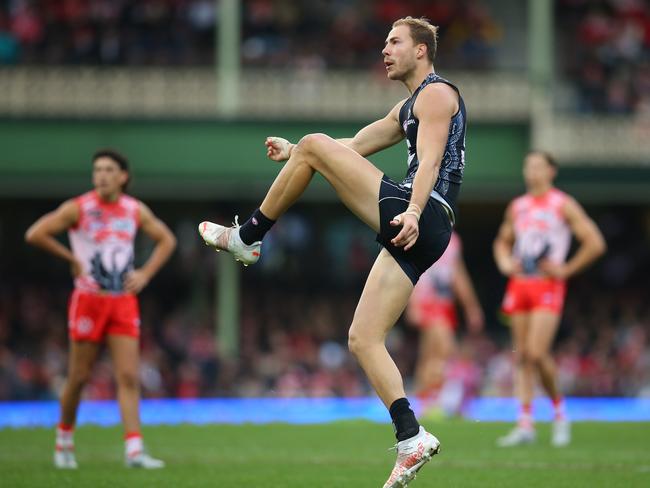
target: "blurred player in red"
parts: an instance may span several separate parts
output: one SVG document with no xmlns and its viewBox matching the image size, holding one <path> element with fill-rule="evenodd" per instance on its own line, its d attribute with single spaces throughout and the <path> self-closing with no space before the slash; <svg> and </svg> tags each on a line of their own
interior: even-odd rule
<svg viewBox="0 0 650 488">
<path fill-rule="evenodd" d="M 150 456 L 144 451 L 139 418 L 139 347 L 140 321 L 137 295 L 148 283 L 173 252 L 176 242 L 172 232 L 142 202 L 123 193 L 129 179 L 128 159 L 113 150 L 99 150 L 93 157 L 93 190 L 63 203 L 60 207 L 37 220 L 26 232 L 26 241 L 70 263 L 75 286 L 69 302 L 68 317 L 70 348 L 68 377 L 61 397 L 61 417 L 56 433 L 55 466 L 59 468 L 77 469 L 74 452 L 73 431 L 83 388 L 91 376 L 93 366 L 104 344 L 108 345 L 114 365 L 118 399 L 125 432 L 125 462 L 128 467 L 159 468 L 164 466 L 163 462 Z M 153 253 L 141 268 L 134 268 L 134 239 L 139 228 L 156 243 Z M 54 236 L 68 230 L 71 249 L 58 242 Z"/>
<path fill-rule="evenodd" d="M 521 403 L 517 425 L 509 434 L 498 440 L 498 445 L 505 447 L 533 442 L 536 437 L 533 420 L 532 405 L 535 381 L 538 375 L 555 408 L 551 442 L 555 446 L 565 446 L 571 441 L 570 425 L 565 412 L 563 399 L 557 385 L 555 366 L 551 353 L 551 347 L 559 325 L 566 292 L 566 280 L 585 268 L 605 252 L 606 246 L 603 236 L 593 221 L 573 198 L 554 187 L 553 182 L 557 172 L 556 163 L 548 153 L 535 151 L 529 153 L 524 160 L 523 174 L 527 192 L 523 195 L 514 199 L 508 207 L 494 244 L 494 257 L 499 271 L 509 278 L 502 308 L 504 313 L 509 315 L 515 355 L 517 395 Z M 570 247 L 572 234 L 578 239 L 579 247 L 567 262 L 566 258 Z"/>
<path fill-rule="evenodd" d="M 414 289 L 407 308 L 407 319 L 414 325 L 421 329 L 420 346 L 415 371 L 415 385 L 416 393 L 425 409 L 434 403 L 444 382 L 445 367 L 456 348 L 455 333 L 458 322 L 455 303 L 457 299 L 463 310 L 463 315 L 469 331 L 476 332 L 482 330 L 484 323 L 484 315 L 476 295 L 462 256 L 462 245 L 459 236 L 454 231 L 447 248 L 441 258 L 423 274 Z"/>
</svg>

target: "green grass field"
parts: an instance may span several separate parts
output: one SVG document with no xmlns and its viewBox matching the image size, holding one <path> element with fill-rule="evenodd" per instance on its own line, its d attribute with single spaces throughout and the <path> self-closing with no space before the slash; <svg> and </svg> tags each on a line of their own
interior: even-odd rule
<svg viewBox="0 0 650 488">
<path fill-rule="evenodd" d="M 292 487 L 298 488 L 335 487 L 381 487 L 394 463 L 395 452 L 387 450 L 393 443 L 392 427 L 362 422 L 342 422 L 333 424 L 300 426 L 279 424 L 261 425 L 162 426 L 145 428 L 144 433 L 150 451 L 167 462 L 167 469 L 155 471 L 129 470 L 123 467 L 121 433 L 120 428 L 81 427 L 76 434 L 77 460 L 81 466 L 77 471 L 57 471 L 51 466 L 53 431 L 41 429 L 0 430 L 0 484 L 3 488 L 16 487 Z M 549 447 L 549 425 L 541 425 L 537 445 L 514 449 L 496 449 L 493 441 L 511 426 L 503 424 L 453 421 L 426 425 L 442 442 L 442 452 L 422 470 L 412 487 L 518 487 L 650 487 L 650 423 L 578 423 L 574 425 L 574 443 L 569 447 L 561 449 Z"/>
</svg>

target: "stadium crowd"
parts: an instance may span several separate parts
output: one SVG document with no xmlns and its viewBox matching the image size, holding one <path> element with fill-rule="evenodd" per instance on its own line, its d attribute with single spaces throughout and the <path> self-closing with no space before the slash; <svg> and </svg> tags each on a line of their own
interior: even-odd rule
<svg viewBox="0 0 650 488">
<path fill-rule="evenodd" d="M 223 396 L 251 397 L 358 396 L 370 394 L 370 389 L 346 348 L 347 325 L 353 312 L 354 298 L 331 293 L 314 301 L 310 295 L 286 292 L 267 292 L 256 308 L 246 309 L 242 316 L 240 357 L 236 360 L 223 357 L 218 352 L 211 319 L 206 315 L 197 317 L 185 303 L 163 318 L 152 297 L 144 300 L 141 376 L 144 397 L 174 397 L 185 398 Z M 568 396 L 650 396 L 650 308 L 641 298 L 622 291 L 621 296 L 591 293 L 588 302 L 580 303 L 576 297 L 569 300 L 561 338 L 556 346 L 562 389 Z M 56 398 L 65 376 L 67 342 L 63 294 L 52 294 L 50 289 L 40 284 L 20 289 L 3 288 L 0 298 L 0 400 L 40 400 Z M 499 339 L 502 334 L 464 335 L 458 355 L 449 366 L 446 378 L 471 396 L 509 396 L 512 390 L 511 355 L 507 342 Z M 389 346 L 399 365 L 411 377 L 417 335 L 404 323 L 391 336 Z M 109 357 L 98 362 L 84 398 L 102 400 L 116 398 Z"/>
<path fill-rule="evenodd" d="M 215 0 L 148 0 L 139 2 L 124 0 L 5 0 L 0 3 L 0 62 L 34 64 L 149 65 L 208 65 L 214 61 L 214 35 L 219 13 Z M 437 2 L 382 0 L 378 1 L 358 0 L 347 2 L 260 0 L 242 2 L 242 59 L 247 65 L 276 67 L 297 66 L 345 68 L 366 68 L 381 62 L 377 47 L 382 45 L 387 28 L 395 19 L 415 12 L 436 20 L 445 35 L 444 51 L 464 67 L 488 67 L 501 29 L 490 14 L 485 1 L 455 2 L 447 0 Z"/>
<path fill-rule="evenodd" d="M 144 397 L 179 397 L 356 396 L 370 394 L 370 388 L 347 349 L 347 331 L 364 276 L 378 250 L 369 233 L 350 216 L 318 217 L 319 227 L 297 211 L 278 223 L 265 243 L 262 262 L 243 273 L 239 356 L 233 359 L 222 355 L 214 333 L 214 256 L 197 240 L 192 223 L 182 221 L 173 227 L 180 243 L 175 257 L 142 295 L 142 352 L 141 375 Z M 589 275 L 572 281 L 556 350 L 562 389 L 566 395 L 593 396 L 650 396 L 650 308 L 644 271 L 650 263 L 650 253 L 639 237 L 641 229 L 606 214 L 598 221 L 610 244 L 610 253 Z M 56 399 L 65 375 L 67 357 L 66 304 L 71 285 L 64 265 L 34 251 L 20 251 L 16 261 L 3 260 L 0 285 L 0 400 Z M 506 281 L 498 276 L 483 245 L 481 256 L 476 256 L 468 234 L 466 256 L 488 319 L 486 332 L 476 335 L 464 334 L 457 357 L 450 363 L 446 376 L 452 394 L 461 399 L 477 395 L 508 396 L 512 393 L 512 358 L 506 328 L 499 323 L 498 300 Z M 417 331 L 402 320 L 389 338 L 389 347 L 410 384 L 415 358 Z M 115 394 L 110 359 L 106 355 L 98 363 L 84 397 L 90 399 L 113 399 Z M 491 274 L 472 264 L 478 258 L 486 262 Z M 498 288 L 497 296 L 488 292 Z"/>
<path fill-rule="evenodd" d="M 265 0 L 242 1 L 242 62 L 249 67 L 304 69 L 318 72 L 328 69 L 384 69 L 378 51 L 392 20 L 407 15 L 427 16 L 440 26 L 439 63 L 447 69 L 492 69 L 500 65 L 499 60 L 512 55 L 504 48 L 505 30 L 511 27 L 491 7 L 498 3 L 502 12 L 507 1 L 471 0 L 378 0 L 354 0 L 346 2 Z M 188 66 L 213 64 L 215 57 L 215 26 L 220 14 L 214 0 L 149 0 L 136 2 L 127 0 L 0 0 L 0 65 Z M 573 108 L 587 113 L 600 112 L 617 114 L 650 113 L 650 8 L 645 0 L 557 0 L 555 10 L 559 68 L 568 78 L 576 101 Z"/>
<path fill-rule="evenodd" d="M 578 109 L 584 113 L 603 112 L 614 114 L 628 114 L 636 112 L 650 113 L 650 6 L 645 0 L 560 0 L 557 11 L 559 45 L 565 46 L 560 55 L 565 71 L 571 79 L 575 80 L 578 94 Z"/>
</svg>

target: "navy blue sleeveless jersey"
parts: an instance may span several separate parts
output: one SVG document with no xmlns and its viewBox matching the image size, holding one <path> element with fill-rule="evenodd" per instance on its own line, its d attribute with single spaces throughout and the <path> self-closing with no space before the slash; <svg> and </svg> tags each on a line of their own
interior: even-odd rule
<svg viewBox="0 0 650 488">
<path fill-rule="evenodd" d="M 434 186 L 431 196 L 438 200 L 440 196 L 454 210 L 462 181 L 465 163 L 466 107 L 458 89 L 449 81 L 431 72 L 400 109 L 399 118 L 400 124 L 406 137 L 408 156 L 408 165 L 406 176 L 400 185 L 411 188 L 419 163 L 417 152 L 417 143 L 419 120 L 413 115 L 413 109 L 418 95 L 425 86 L 434 83 L 444 83 L 450 86 L 458 93 L 459 101 L 459 111 L 451 118 L 447 142 L 441 163 L 438 178 Z"/>
</svg>

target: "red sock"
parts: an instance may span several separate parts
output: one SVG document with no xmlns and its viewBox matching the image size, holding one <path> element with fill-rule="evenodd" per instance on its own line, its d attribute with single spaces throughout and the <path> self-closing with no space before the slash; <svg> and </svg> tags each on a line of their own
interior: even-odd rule
<svg viewBox="0 0 650 488">
<path fill-rule="evenodd" d="M 566 418 L 565 405 L 563 397 L 558 397 L 552 400 L 553 407 L 554 413 L 554 420 L 558 421 L 567 419 Z"/>
<path fill-rule="evenodd" d="M 417 392 L 416 395 L 419 400 L 425 402 L 432 401 L 436 400 L 442 385 L 441 383 L 434 383 L 429 386 Z"/>
<path fill-rule="evenodd" d="M 74 433 L 74 425 L 70 425 L 62 423 L 58 423 L 56 430 L 56 439 L 55 446 L 56 450 L 73 449 L 74 447 L 73 435 Z"/>
<path fill-rule="evenodd" d="M 533 430 L 533 423 L 532 406 L 529 402 L 524 404 L 521 404 L 520 411 L 518 419 L 518 426 L 523 429 L 528 430 Z"/>
<path fill-rule="evenodd" d="M 64 432 L 73 432 L 74 430 L 74 425 L 71 425 L 60 422 L 57 426 L 57 428 Z"/>
<path fill-rule="evenodd" d="M 125 435 L 125 448 L 127 457 L 132 457 L 140 454 L 143 450 L 143 442 L 141 434 L 138 432 L 126 432 Z"/>
</svg>

